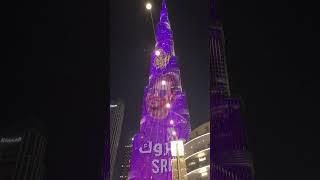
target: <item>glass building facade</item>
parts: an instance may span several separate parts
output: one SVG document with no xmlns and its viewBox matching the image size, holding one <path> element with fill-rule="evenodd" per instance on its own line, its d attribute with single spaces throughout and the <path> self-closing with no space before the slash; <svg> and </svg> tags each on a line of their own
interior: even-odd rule
<svg viewBox="0 0 320 180">
<path fill-rule="evenodd" d="M 210 178 L 210 122 L 208 122 L 201 125 L 193 130 L 190 135 L 190 139 L 189 141 L 185 143 L 184 148 L 185 146 L 185 158 L 187 170 L 187 179 L 190 180 L 209 180 Z"/>
<path fill-rule="evenodd" d="M 115 166 L 117 155 L 119 142 L 122 128 L 123 121 L 124 117 L 125 109 L 124 103 L 120 100 L 116 101 L 111 101 L 110 106 L 110 130 L 106 133 L 111 133 L 109 134 L 110 140 L 110 148 L 105 150 L 106 153 L 110 153 L 110 162 L 103 162 L 106 163 L 110 163 L 110 175 L 108 175 L 109 170 L 105 168 L 103 177 L 104 180 L 113 179 L 114 168 Z M 106 165 L 103 167 L 107 167 Z"/>
</svg>

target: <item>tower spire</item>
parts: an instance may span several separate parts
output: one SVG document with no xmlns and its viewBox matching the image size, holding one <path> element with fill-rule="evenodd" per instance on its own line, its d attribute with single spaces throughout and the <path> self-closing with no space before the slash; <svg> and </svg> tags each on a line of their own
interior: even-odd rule
<svg viewBox="0 0 320 180">
<path fill-rule="evenodd" d="M 168 14 L 166 6 L 165 0 L 163 0 L 162 3 L 162 8 L 160 14 L 160 20 L 158 24 L 157 23 L 156 36 L 156 48 L 161 49 L 167 54 L 169 55 L 173 55 L 173 37 L 172 32 L 169 21 Z"/>
<path fill-rule="evenodd" d="M 156 27 L 156 39 L 155 48 L 151 56 L 149 83 L 146 87 L 144 93 L 142 109 L 142 116 L 140 122 L 140 130 L 135 136 L 133 140 L 132 153 L 132 157 L 130 163 L 130 175 L 129 179 L 163 179 L 172 180 L 171 160 L 170 143 L 173 140 L 188 140 L 190 131 L 189 114 L 185 95 L 182 89 L 180 75 L 180 71 L 174 54 L 173 35 L 170 25 L 166 5 L 166 1 L 162 0 L 162 8 L 160 14 L 160 20 Z"/>
<path fill-rule="evenodd" d="M 162 3 L 162 9 L 160 15 L 160 22 L 167 23 L 169 23 L 168 14 L 166 6 L 166 4 L 165 0 L 163 0 Z"/>
</svg>

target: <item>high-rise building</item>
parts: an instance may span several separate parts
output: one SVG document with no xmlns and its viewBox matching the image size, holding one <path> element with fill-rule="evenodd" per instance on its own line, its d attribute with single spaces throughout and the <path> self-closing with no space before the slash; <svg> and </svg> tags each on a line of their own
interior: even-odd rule
<svg viewBox="0 0 320 180">
<path fill-rule="evenodd" d="M 44 164 L 46 149 L 47 142 L 45 138 L 34 130 L 27 130 L 24 132 L 17 132 L 8 133 L 0 135 L 0 180 L 18 180 L 22 179 L 27 180 L 43 180 L 45 176 L 45 162 Z"/>
<path fill-rule="evenodd" d="M 187 168 L 187 180 L 209 180 L 210 178 L 210 122 L 206 122 L 198 127 L 191 131 L 190 136 L 190 141 L 186 142 L 184 146 L 186 166 Z"/>
<path fill-rule="evenodd" d="M 110 151 L 109 149 L 110 157 L 110 179 L 112 179 L 113 175 L 114 168 L 116 160 L 118 148 L 122 127 L 124 116 L 125 108 L 124 103 L 120 101 L 116 102 L 115 101 L 111 101 L 110 108 L 110 130 L 108 133 L 110 132 Z M 105 180 L 109 180 L 108 175 L 105 175 Z M 107 170 L 103 171 L 106 173 L 109 171 Z"/>
<path fill-rule="evenodd" d="M 123 150 L 122 152 L 123 154 L 121 158 L 122 158 L 120 166 L 120 180 L 128 180 L 129 176 L 130 165 L 131 157 L 132 143 L 132 139 L 131 137 L 127 144 L 121 149 Z"/>
<path fill-rule="evenodd" d="M 165 0 L 162 0 L 162 9 L 160 13 L 160 21 L 157 25 L 155 37 L 156 41 L 155 48 L 151 56 L 149 83 L 145 88 L 143 101 L 142 112 L 140 123 L 140 131 L 134 137 L 132 151 L 132 158 L 131 158 L 129 179 L 133 179 L 140 180 L 145 179 L 172 180 L 170 142 L 174 140 L 188 140 L 190 131 L 189 114 L 187 106 L 185 94 L 182 90 L 180 76 L 180 71 L 177 62 L 174 49 L 173 34 L 170 25 Z"/>
<path fill-rule="evenodd" d="M 245 129 L 244 122 L 241 115 L 241 101 L 239 97 L 231 96 L 230 91 L 225 54 L 225 43 L 223 31 L 221 24 L 217 20 L 217 15 L 214 11 L 212 14 L 213 18 L 213 22 L 210 28 L 210 73 L 211 77 L 210 82 L 210 106 L 211 136 L 210 138 L 212 147 L 211 150 L 211 162 L 210 166 L 211 172 L 211 179 L 220 180 L 238 179 L 239 180 L 249 180 L 253 179 L 253 165 L 250 153 L 248 149 L 247 139 Z M 215 4 L 212 2 L 211 10 L 215 11 Z"/>
</svg>

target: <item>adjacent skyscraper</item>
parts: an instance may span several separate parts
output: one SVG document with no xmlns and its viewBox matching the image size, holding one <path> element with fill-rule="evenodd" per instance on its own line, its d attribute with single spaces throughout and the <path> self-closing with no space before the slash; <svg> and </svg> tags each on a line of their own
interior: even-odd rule
<svg viewBox="0 0 320 180">
<path fill-rule="evenodd" d="M 132 144 L 132 140 L 131 137 L 127 145 L 125 145 L 122 149 L 122 153 L 123 153 L 121 157 L 122 158 L 120 166 L 120 180 L 128 180 L 129 176 L 130 166 L 131 156 Z"/>
<path fill-rule="evenodd" d="M 210 86 L 210 98 L 211 134 L 211 163 L 210 167 L 211 171 L 211 179 L 220 180 L 231 180 L 235 179 L 242 180 L 253 180 L 253 166 L 250 154 L 248 150 L 246 134 L 243 120 L 241 117 L 241 102 L 239 97 L 232 97 L 230 94 L 225 53 L 225 41 L 222 26 L 217 21 L 216 13 L 212 11 L 213 18 L 213 22 L 210 28 L 210 71 L 211 75 Z M 211 8 L 215 12 L 215 4 L 213 2 Z"/>
<path fill-rule="evenodd" d="M 113 175 L 114 168 L 116 160 L 118 148 L 122 127 L 124 116 L 125 107 L 123 102 L 119 101 L 118 102 L 112 101 L 111 100 L 110 109 L 110 150 L 108 150 L 110 153 L 110 179 L 112 179 Z M 107 178 L 104 179 L 107 180 L 109 179 L 107 175 L 103 176 Z M 109 171 L 105 170 L 105 173 Z"/>
<path fill-rule="evenodd" d="M 27 180 L 44 180 L 45 164 L 45 156 L 47 143 L 46 139 L 35 130 L 28 130 L 24 132 L 10 133 L 0 135 L 0 180 L 20 180 L 22 179 Z"/>
<path fill-rule="evenodd" d="M 171 165 L 170 141 L 180 139 L 188 140 L 190 131 L 189 116 L 185 95 L 182 90 L 180 76 L 180 72 L 175 55 L 172 31 L 170 25 L 165 1 L 163 0 L 162 5 L 162 9 L 160 13 L 160 21 L 157 26 L 156 37 L 156 42 L 154 51 L 151 56 L 149 83 L 145 89 L 142 110 L 142 116 L 140 122 L 140 132 L 134 136 L 130 169 L 129 179 L 142 180 L 148 180 L 152 179 L 157 180 L 172 180 Z"/>
</svg>

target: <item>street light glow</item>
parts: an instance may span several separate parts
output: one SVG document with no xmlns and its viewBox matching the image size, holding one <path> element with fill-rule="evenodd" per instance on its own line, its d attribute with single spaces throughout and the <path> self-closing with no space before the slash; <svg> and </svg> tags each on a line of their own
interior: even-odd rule
<svg viewBox="0 0 320 180">
<path fill-rule="evenodd" d="M 166 81 L 164 80 L 162 80 L 161 83 L 162 85 L 166 85 Z"/>
<path fill-rule="evenodd" d="M 170 108 L 171 107 L 170 103 L 166 103 L 166 108 Z"/>
<path fill-rule="evenodd" d="M 160 51 L 158 50 L 156 50 L 155 53 L 156 56 L 159 56 L 160 55 Z"/>
<path fill-rule="evenodd" d="M 151 10 L 152 6 L 151 3 L 148 2 L 146 5 L 146 9 L 149 10 Z"/>
<path fill-rule="evenodd" d="M 170 120 L 170 125 L 173 125 L 174 123 L 174 121 L 172 120 Z"/>
<path fill-rule="evenodd" d="M 175 130 L 174 132 L 173 130 L 172 135 L 175 136 L 176 134 Z"/>
</svg>

